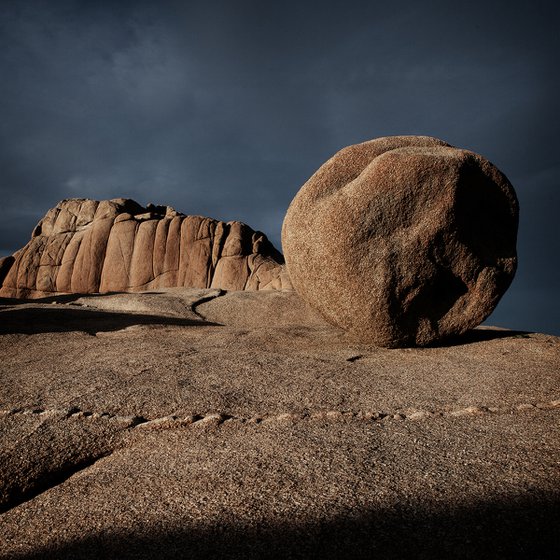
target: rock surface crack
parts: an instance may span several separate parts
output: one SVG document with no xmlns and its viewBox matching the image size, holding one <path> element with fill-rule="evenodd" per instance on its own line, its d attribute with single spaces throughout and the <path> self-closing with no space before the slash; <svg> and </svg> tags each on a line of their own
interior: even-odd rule
<svg viewBox="0 0 560 560">
<path fill-rule="evenodd" d="M 107 450 L 102 453 L 92 455 L 76 463 L 68 462 L 62 468 L 47 474 L 38 480 L 35 485 L 28 490 L 20 493 L 16 493 L 10 500 L 0 506 L 0 515 L 24 503 L 32 500 L 44 493 L 58 486 L 77 474 L 89 468 L 102 459 L 112 454 L 112 450 Z"/>
<path fill-rule="evenodd" d="M 68 418 L 90 421 L 105 421 L 118 423 L 121 428 L 148 429 L 173 429 L 185 427 L 207 426 L 212 425 L 218 426 L 225 423 L 252 424 L 322 420 L 331 421 L 354 421 L 377 422 L 426 420 L 432 418 L 447 418 L 492 415 L 501 415 L 521 413 L 529 411 L 560 410 L 560 399 L 548 401 L 497 406 L 483 406 L 473 405 L 461 408 L 445 407 L 438 409 L 422 409 L 366 411 L 332 410 L 321 410 L 310 412 L 289 412 L 256 414 L 251 416 L 242 416 L 220 412 L 213 412 L 183 416 L 172 414 L 154 418 L 149 418 L 139 415 L 124 416 L 105 412 L 84 411 L 77 408 L 65 409 L 17 408 L 0 410 L 0 419 L 7 416 L 28 415 L 62 415 Z"/>
</svg>

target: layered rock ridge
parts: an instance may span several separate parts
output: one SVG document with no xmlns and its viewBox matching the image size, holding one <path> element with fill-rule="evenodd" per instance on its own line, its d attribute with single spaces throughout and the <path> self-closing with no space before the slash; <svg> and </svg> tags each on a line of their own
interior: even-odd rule
<svg viewBox="0 0 560 560">
<path fill-rule="evenodd" d="M 289 283 L 283 268 L 283 257 L 263 234 L 238 221 L 224 222 L 201 216 L 184 215 L 170 207 L 148 204 L 145 208 L 133 200 L 121 198 L 101 201 L 86 199 L 66 199 L 49 211 L 36 227 L 28 244 L 13 255 L 0 260 L 0 297 L 35 298 L 64 293 L 103 293 L 119 291 L 140 291 L 172 287 L 217 288 L 228 290 L 280 290 Z"/>
</svg>

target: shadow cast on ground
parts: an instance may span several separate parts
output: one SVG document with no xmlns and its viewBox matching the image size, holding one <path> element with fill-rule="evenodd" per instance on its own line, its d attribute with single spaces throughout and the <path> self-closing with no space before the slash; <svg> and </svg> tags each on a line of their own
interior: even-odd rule
<svg viewBox="0 0 560 560">
<path fill-rule="evenodd" d="M 91 298 L 124 295 L 135 295 L 135 292 L 113 292 L 100 294 L 67 294 L 31 300 L 7 298 L 0 298 L 0 334 L 11 334 L 20 333 L 31 334 L 51 332 L 80 331 L 93 333 L 101 331 L 115 331 L 134 325 L 145 325 L 149 324 L 187 326 L 224 326 L 220 323 L 206 321 L 202 316 L 200 320 L 146 314 L 84 309 L 82 314 L 72 303 L 84 297 Z M 429 345 L 425 348 L 444 348 L 490 341 L 505 338 L 529 338 L 533 332 L 488 328 L 476 328 L 459 335 L 450 337 Z M 29 307 L 34 304 L 63 304 L 67 307 L 51 308 Z M 193 308 L 207 300 L 203 298 L 193 304 Z M 154 291 L 149 295 L 159 295 L 165 292 Z M 84 325 L 83 320 L 93 321 L 91 325 Z M 28 320 L 16 313 L 24 313 L 28 315 Z"/>
<path fill-rule="evenodd" d="M 14 557 L 29 560 L 58 559 L 87 560 L 97 558 L 142 559 L 162 559 L 166 560 L 222 558 L 267 559 L 271 558 L 372 559 L 507 559 L 521 558 L 535 560 L 553 559 L 560 557 L 560 543 L 558 532 L 559 500 L 537 500 L 524 497 L 501 501 L 482 503 L 434 512 L 402 506 L 401 510 L 375 511 L 312 524 L 272 526 L 268 524 L 245 526 L 233 523 L 188 529 L 186 522 L 182 528 L 170 530 L 156 524 L 136 533 L 111 534 L 103 533 L 89 535 L 80 540 Z"/>
<path fill-rule="evenodd" d="M 428 346 L 433 348 L 442 347 L 449 347 L 484 342 L 506 338 L 528 338 L 532 333 L 528 331 L 521 331 L 501 329 L 476 328 L 478 329 L 472 329 L 461 335 L 450 337 L 439 342 Z"/>
<path fill-rule="evenodd" d="M 0 334 L 31 334 L 79 331 L 94 334 L 101 332 L 118 331 L 135 325 L 207 326 L 220 326 L 219 324 L 206 321 L 202 319 L 198 320 L 185 318 L 143 314 L 137 313 L 119 313 L 107 311 L 101 311 L 62 306 L 53 308 L 43 307 L 22 308 L 18 306 L 0 311 Z"/>
<path fill-rule="evenodd" d="M 144 292 L 134 292 L 114 291 L 116 292 L 92 293 L 74 293 L 60 294 L 38 298 L 29 299 L 23 298 L 12 298 L 0 297 L 0 306 L 13 306 L 29 304 L 50 304 L 54 303 L 61 304 L 68 304 L 83 298 L 101 298 L 120 295 L 132 295 L 132 296 L 141 294 Z M 165 292 L 152 291 L 154 292 L 147 292 L 151 295 L 160 295 Z"/>
</svg>

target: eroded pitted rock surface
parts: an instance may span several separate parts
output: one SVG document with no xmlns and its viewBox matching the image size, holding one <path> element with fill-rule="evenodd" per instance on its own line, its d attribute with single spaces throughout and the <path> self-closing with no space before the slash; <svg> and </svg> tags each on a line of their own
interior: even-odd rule
<svg viewBox="0 0 560 560">
<path fill-rule="evenodd" d="M 49 211 L 36 227 L 29 243 L 15 254 L 0 261 L 0 297 L 40 297 L 60 293 L 89 293 L 121 291 L 136 291 L 172 287 L 217 288 L 232 290 L 280 289 L 286 287 L 287 279 L 282 267 L 283 258 L 263 234 L 240 222 L 223 222 L 200 216 L 186 216 L 169 207 L 150 204 L 144 208 L 133 200 L 121 199 L 98 201 L 86 199 L 68 199 Z"/>
<path fill-rule="evenodd" d="M 167 288 L 150 292 L 82 296 L 68 295 L 27 302 L 0 299 L 0 558 L 62 560 L 112 558 L 136 560 L 200 558 L 255 559 L 272 558 L 324 559 L 357 558 L 540 558 L 558 558 L 560 339 L 552 336 L 487 328 L 472 330 L 453 345 L 391 350 L 353 341 L 351 336 L 317 319 L 293 292 Z"/>
<path fill-rule="evenodd" d="M 301 189 L 289 207 L 283 226 L 282 243 L 291 280 L 298 293 L 330 322 L 354 333 L 359 339 L 385 346 L 426 345 L 452 335 L 460 334 L 481 323 L 493 310 L 513 278 L 517 265 L 516 246 L 518 207 L 515 192 L 506 177 L 481 155 L 452 147 L 440 140 L 428 137 L 402 136 L 382 138 L 345 148 L 325 163 Z"/>
</svg>

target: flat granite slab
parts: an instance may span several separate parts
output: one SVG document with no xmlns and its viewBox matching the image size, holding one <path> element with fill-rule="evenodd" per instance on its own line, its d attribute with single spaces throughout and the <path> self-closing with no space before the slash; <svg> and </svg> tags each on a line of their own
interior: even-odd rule
<svg viewBox="0 0 560 560">
<path fill-rule="evenodd" d="M 0 300 L 0 558 L 476 558 L 557 558 L 560 554 L 560 339 L 547 335 L 481 327 L 440 347 L 394 350 L 356 343 L 341 331 L 326 324 L 292 292 L 223 292 L 219 290 L 165 289 L 158 292 L 96 296 L 64 296 L 31 302 Z"/>
</svg>

